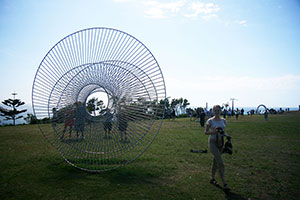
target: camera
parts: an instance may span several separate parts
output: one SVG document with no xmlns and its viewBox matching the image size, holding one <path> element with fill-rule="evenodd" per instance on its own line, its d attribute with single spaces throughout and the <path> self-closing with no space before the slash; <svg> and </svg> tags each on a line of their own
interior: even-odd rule
<svg viewBox="0 0 300 200">
<path fill-rule="evenodd" d="M 221 135 L 223 136 L 225 134 L 224 130 L 220 127 L 215 128 L 217 129 L 217 130 L 220 134 Z"/>
<path fill-rule="evenodd" d="M 224 130 L 220 127 L 218 127 L 216 128 L 218 132 L 219 132 L 221 136 L 226 136 L 227 140 L 230 140 L 231 138 L 231 136 L 230 136 L 226 134 L 225 134 Z"/>
<path fill-rule="evenodd" d="M 219 132 L 221 136 L 226 136 L 227 141 L 224 146 L 222 153 L 227 153 L 231 155 L 232 155 L 232 149 L 231 136 L 227 135 L 221 127 L 218 127 L 216 128 L 218 132 Z M 222 140 L 223 142 L 223 139 Z"/>
</svg>

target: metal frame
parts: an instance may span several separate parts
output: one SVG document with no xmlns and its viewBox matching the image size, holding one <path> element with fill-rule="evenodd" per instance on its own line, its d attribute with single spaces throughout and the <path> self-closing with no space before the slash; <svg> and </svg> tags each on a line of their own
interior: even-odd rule
<svg viewBox="0 0 300 200">
<path fill-rule="evenodd" d="M 256 114 L 262 114 L 260 113 L 259 112 L 260 107 L 264 107 L 265 110 L 269 110 L 264 104 L 260 104 L 256 109 Z"/>
<path fill-rule="evenodd" d="M 165 105 L 159 105 L 159 100 L 165 100 L 166 96 L 165 82 L 159 65 L 153 55 L 146 46 L 134 37 L 122 31 L 110 28 L 95 27 L 78 31 L 67 36 L 54 45 L 42 60 L 37 70 L 32 87 L 32 103 L 34 114 L 38 119 L 49 118 L 52 126 L 45 124 L 38 124 L 41 132 L 59 152 L 66 162 L 79 169 L 88 171 L 97 172 L 115 169 L 125 165 L 137 159 L 152 143 L 161 128 Z M 85 106 L 87 97 L 98 90 L 108 93 L 108 104 L 110 109 L 112 129 L 109 136 L 105 135 L 104 127 L 106 126 L 104 113 L 100 115 L 87 117 L 87 109 L 84 114 L 80 114 L 77 101 L 81 101 Z M 80 121 L 84 126 L 84 139 L 78 138 L 76 133 L 79 129 L 77 125 Z M 125 138 L 124 131 L 120 124 L 127 124 L 126 132 L 127 140 L 119 141 Z M 68 137 L 68 130 L 72 131 L 71 138 Z M 52 108 L 56 109 L 56 117 L 52 112 Z M 150 107 L 153 112 L 148 112 Z"/>
</svg>

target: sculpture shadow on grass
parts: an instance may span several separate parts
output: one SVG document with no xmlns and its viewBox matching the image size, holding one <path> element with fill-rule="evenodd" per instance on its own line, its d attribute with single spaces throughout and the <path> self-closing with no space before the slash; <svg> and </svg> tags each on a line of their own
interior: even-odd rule
<svg viewBox="0 0 300 200">
<path fill-rule="evenodd" d="M 103 173 L 96 173 L 98 172 L 93 173 L 79 170 L 69 165 L 63 161 L 59 161 L 61 162 L 53 163 L 47 166 L 47 170 L 51 173 L 44 177 L 41 177 L 41 181 L 45 183 L 49 182 L 50 183 L 55 182 L 59 180 L 66 184 L 71 181 L 87 181 L 91 178 L 95 180 L 106 181 L 112 184 L 118 185 L 119 184 L 150 184 L 154 182 L 159 182 L 160 177 L 164 174 L 158 169 L 151 167 L 151 165 L 146 165 L 142 167 L 138 166 L 133 166 L 121 168 Z M 139 161 L 135 161 L 138 163 L 143 162 L 143 158 Z"/>
</svg>

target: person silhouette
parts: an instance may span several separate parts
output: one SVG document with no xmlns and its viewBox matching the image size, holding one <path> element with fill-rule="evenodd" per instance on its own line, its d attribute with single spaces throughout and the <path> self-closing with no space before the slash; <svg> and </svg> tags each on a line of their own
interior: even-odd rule
<svg viewBox="0 0 300 200">
<path fill-rule="evenodd" d="M 113 114 L 109 112 L 111 111 L 108 109 L 107 108 L 106 112 L 103 117 L 104 117 L 103 122 L 103 126 L 105 133 L 105 138 L 107 138 L 110 133 L 112 129 L 112 124 Z"/>
<path fill-rule="evenodd" d="M 200 123 L 201 127 L 204 127 L 205 119 L 205 113 L 203 109 L 201 109 L 200 116 Z"/>
<path fill-rule="evenodd" d="M 121 137 L 121 141 L 128 141 L 127 140 L 127 134 L 128 120 L 127 113 L 126 115 L 125 109 L 122 109 L 118 114 L 117 116 L 118 120 L 118 126 L 120 133 Z M 124 140 L 123 139 L 124 136 Z"/>
<path fill-rule="evenodd" d="M 71 107 L 66 109 L 65 113 L 64 114 L 64 128 L 63 133 L 61 137 L 61 139 L 64 139 L 64 134 L 69 126 L 69 137 L 71 137 L 73 127 L 74 123 L 74 111 L 73 106 Z"/>
<path fill-rule="evenodd" d="M 81 103 L 80 101 L 76 103 L 75 118 L 75 126 L 77 139 L 79 136 L 79 132 L 81 132 L 81 138 L 84 139 L 84 134 L 85 118 L 86 112 L 84 107 Z"/>
<path fill-rule="evenodd" d="M 218 169 L 223 184 L 225 192 L 230 190 L 225 180 L 225 177 L 224 172 L 225 172 L 223 160 L 221 156 L 224 143 L 223 136 L 228 136 L 225 131 L 226 125 L 226 120 L 223 118 L 221 118 L 221 109 L 220 105 L 214 105 L 213 110 L 214 116 L 208 119 L 206 123 L 206 127 L 205 132 L 206 135 L 209 135 L 209 139 L 208 142 L 210 151 L 213 155 L 213 159 L 210 183 L 216 185 L 217 187 L 218 183 L 215 179 L 215 175 Z"/>
</svg>

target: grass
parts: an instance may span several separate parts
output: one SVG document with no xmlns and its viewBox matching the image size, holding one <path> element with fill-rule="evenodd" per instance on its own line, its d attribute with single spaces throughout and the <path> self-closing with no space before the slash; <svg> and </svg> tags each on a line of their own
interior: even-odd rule
<svg viewBox="0 0 300 200">
<path fill-rule="evenodd" d="M 231 135 L 234 150 L 233 155 L 223 155 L 227 181 L 232 190 L 230 194 L 225 194 L 222 190 L 209 184 L 210 168 L 212 157 L 211 153 L 190 153 L 190 148 L 207 150 L 207 141 L 208 137 L 204 135 L 204 129 L 200 127 L 199 123 L 191 122 L 188 118 L 172 120 L 165 120 L 159 134 L 153 143 L 145 153 L 132 163 L 116 170 L 100 173 L 89 173 L 81 171 L 64 162 L 58 151 L 45 140 L 37 126 L 33 125 L 23 125 L 12 127 L 0 127 L 0 199 L 300 199 L 300 112 L 291 112 L 281 115 L 269 115 L 269 122 L 264 121 L 263 116 L 245 116 L 237 120 L 233 119 L 227 119 L 227 132 Z"/>
</svg>

